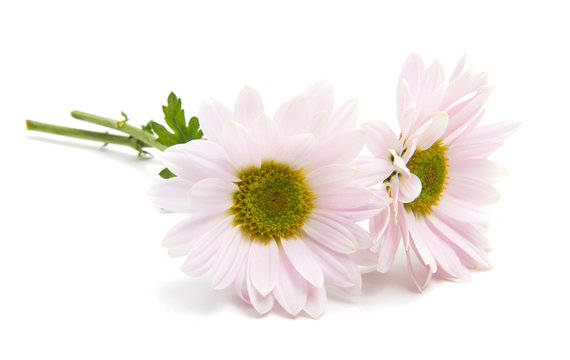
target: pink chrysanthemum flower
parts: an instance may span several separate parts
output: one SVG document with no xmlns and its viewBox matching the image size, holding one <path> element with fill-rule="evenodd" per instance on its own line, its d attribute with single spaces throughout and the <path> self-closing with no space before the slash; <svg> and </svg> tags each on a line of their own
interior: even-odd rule
<svg viewBox="0 0 570 360">
<path fill-rule="evenodd" d="M 370 231 L 377 244 L 370 249 L 377 255 L 375 268 L 381 272 L 386 272 L 392 264 L 401 239 L 407 255 L 409 269 L 417 287 L 422 290 L 435 274 L 447 279 L 466 280 L 470 278 L 469 268 L 489 269 L 490 264 L 485 251 L 491 247 L 482 232 L 488 227 L 488 217 L 483 206 L 498 200 L 499 194 L 492 185 L 505 174 L 505 170 L 488 158 L 519 125 L 505 122 L 490 125 L 478 126 L 484 112 L 483 107 L 491 92 L 486 73 L 473 74 L 465 70 L 465 56 L 460 62 L 447 82 L 442 65 L 436 60 L 426 70 L 422 58 L 412 53 L 403 66 L 397 90 L 397 115 L 401 130 L 399 137 L 383 122 L 372 122 L 364 125 L 368 135 L 366 144 L 374 156 L 392 165 L 393 171 L 384 182 L 393 204 L 370 220 Z M 364 259 L 367 254 L 358 254 Z M 417 262 L 419 266 L 411 266 Z"/>
<path fill-rule="evenodd" d="M 199 112 L 201 126 L 207 140 L 197 140 L 167 149 L 162 156 L 166 165 L 177 177 L 162 182 L 151 193 L 161 207 L 172 211 L 189 213 L 188 219 L 177 225 L 165 235 L 164 244 L 172 256 L 187 256 L 182 268 L 190 276 L 201 276 L 210 272 L 212 288 L 219 289 L 232 285 L 239 296 L 262 314 L 271 310 L 276 300 L 289 314 L 296 315 L 302 310 L 314 318 L 323 314 L 326 301 L 324 285 L 349 293 L 360 291 L 361 281 L 359 270 L 349 255 L 372 244 L 369 234 L 355 223 L 372 216 L 389 203 L 390 199 L 360 185 L 370 171 L 356 171 L 364 166 L 355 161 L 365 142 L 365 131 L 353 128 L 357 119 L 357 100 L 350 100 L 333 112 L 334 96 L 331 84 L 323 81 L 308 88 L 304 93 L 283 104 L 272 118 L 265 115 L 261 98 L 255 90 L 245 87 L 237 99 L 233 113 L 213 98 L 203 103 Z"/>
</svg>

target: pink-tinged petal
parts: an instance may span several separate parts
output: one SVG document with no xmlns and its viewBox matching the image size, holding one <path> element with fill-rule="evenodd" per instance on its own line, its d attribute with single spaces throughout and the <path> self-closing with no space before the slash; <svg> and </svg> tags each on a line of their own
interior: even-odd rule
<svg viewBox="0 0 570 360">
<path fill-rule="evenodd" d="M 429 242 L 433 237 L 429 232 L 423 218 L 417 219 L 412 215 L 407 218 L 410 229 L 410 242 L 413 246 L 422 263 L 430 268 L 433 274 L 437 269 L 437 263 L 431 251 Z"/>
<path fill-rule="evenodd" d="M 278 148 L 274 158 L 276 162 L 282 162 L 287 164 L 294 169 L 298 169 L 313 153 L 315 146 L 315 136 L 310 133 L 301 133 L 303 134 L 298 134 L 291 137 Z"/>
<path fill-rule="evenodd" d="M 432 269 L 428 266 L 423 263 L 414 246 L 412 246 L 406 250 L 407 261 L 408 269 L 412 277 L 412 279 L 415 285 L 420 292 L 428 285 L 432 278 L 433 274 Z"/>
<path fill-rule="evenodd" d="M 410 122 L 411 119 L 405 115 L 410 109 L 415 108 L 416 104 L 411 92 L 410 86 L 408 82 L 404 79 L 400 79 L 398 82 L 397 91 L 397 118 L 400 125 L 400 129 L 406 133 L 409 131 L 411 123 Z"/>
<path fill-rule="evenodd" d="M 222 137 L 228 156 L 236 168 L 242 168 L 250 166 L 260 166 L 261 162 L 261 155 L 257 144 L 250 131 L 241 124 L 234 121 L 229 121 L 224 125 Z"/>
<path fill-rule="evenodd" d="M 401 132 L 404 138 L 404 139 L 408 137 L 417 126 L 419 119 L 418 120 L 419 114 L 417 107 L 412 107 L 402 112 L 402 114 L 398 116 Z"/>
<path fill-rule="evenodd" d="M 346 210 L 357 208 L 364 205 L 372 199 L 374 193 L 370 190 L 366 188 L 353 186 L 351 187 L 346 187 L 338 188 L 333 191 L 322 193 L 318 195 L 315 204 L 318 208 Z"/>
<path fill-rule="evenodd" d="M 457 255 L 450 246 L 431 229 L 427 220 L 421 223 L 416 230 L 421 228 L 425 243 L 429 248 L 429 250 L 437 263 L 437 275 L 443 275 L 448 279 L 461 280 L 467 281 L 466 280 L 470 279 L 470 272 L 461 263 Z"/>
<path fill-rule="evenodd" d="M 179 256 L 186 255 L 202 235 L 206 233 L 216 225 L 224 217 L 206 216 L 200 213 L 194 213 L 188 218 L 172 227 L 167 233 L 163 239 L 162 246 L 168 248 L 169 255 L 174 256 Z"/>
<path fill-rule="evenodd" d="M 279 144 L 279 135 L 277 127 L 273 119 L 270 118 L 264 114 L 261 114 L 254 122 L 254 124 L 251 128 L 251 133 L 258 145 L 259 150 L 262 155 L 262 161 L 265 160 L 274 158 Z"/>
<path fill-rule="evenodd" d="M 358 116 L 358 105 L 359 103 L 357 99 L 350 99 L 334 111 L 329 125 L 331 130 L 336 131 L 349 128 L 353 128 L 356 124 Z"/>
<path fill-rule="evenodd" d="M 365 249 L 349 255 L 352 260 L 356 263 L 361 274 L 369 273 L 375 271 L 376 271 L 378 262 L 378 255 L 369 249 Z"/>
<path fill-rule="evenodd" d="M 463 146 L 476 145 L 483 146 L 490 143 L 498 147 L 510 136 L 516 131 L 521 124 L 520 122 L 501 122 L 495 124 L 480 126 L 474 129 L 468 134 L 462 137 L 461 140 L 456 142 L 456 147 Z M 489 156 L 485 151 L 485 154 L 477 157 L 482 158 Z"/>
<path fill-rule="evenodd" d="M 251 244 L 250 240 L 243 237 L 239 228 L 234 228 L 234 235 L 232 239 L 226 247 L 219 249 L 216 262 L 212 265 L 211 284 L 212 288 L 217 289 L 222 289 L 228 287 L 234 282 L 247 258 Z"/>
<path fill-rule="evenodd" d="M 467 239 L 471 242 L 477 247 L 487 251 L 492 249 L 491 245 L 489 241 L 482 232 L 487 230 L 486 229 L 480 228 L 482 223 L 469 223 L 457 221 L 453 219 L 447 217 L 436 210 L 433 215 L 443 222 L 449 227 L 453 229 L 456 233 L 460 234 L 463 238 Z"/>
<path fill-rule="evenodd" d="M 393 164 L 397 172 L 410 176 L 411 174 L 408 168 L 407 169 L 407 164 L 394 150 L 390 149 L 390 152 L 393 159 Z"/>
<path fill-rule="evenodd" d="M 390 207 L 386 207 L 377 215 L 370 219 L 369 224 L 369 230 L 371 235 L 371 239 L 374 244 L 371 250 L 377 252 L 382 240 L 382 236 L 387 230 L 388 225 L 390 221 L 391 215 Z"/>
<path fill-rule="evenodd" d="M 420 195 L 422 188 L 422 184 L 420 179 L 414 174 L 410 174 L 409 176 L 405 175 L 399 175 L 399 198 L 402 203 L 408 203 L 413 201 Z"/>
<path fill-rule="evenodd" d="M 428 125 L 423 133 L 418 137 L 417 142 L 417 150 L 425 150 L 430 148 L 435 142 L 441 138 L 448 125 L 448 115 L 444 112 L 439 112 L 434 114 L 430 120 Z"/>
<path fill-rule="evenodd" d="M 304 95 L 300 95 L 283 104 L 277 111 L 274 116 L 274 119 L 278 127 L 281 137 L 286 138 L 292 135 L 305 132 L 305 130 L 308 126 L 309 112 L 305 96 Z"/>
<path fill-rule="evenodd" d="M 361 276 L 358 268 L 349 256 L 336 253 L 314 242 L 308 242 L 307 245 L 313 250 L 313 254 L 318 265 L 322 269 L 327 286 L 334 285 L 341 287 L 356 287 L 360 288 L 361 284 Z"/>
<path fill-rule="evenodd" d="M 231 181 L 236 181 L 236 172 L 225 151 L 220 145 L 212 141 L 196 140 L 184 144 L 174 145 L 165 150 L 161 155 L 161 157 L 165 164 L 174 174 L 191 182 L 196 182 L 206 178 L 216 178 L 227 179 Z"/>
<path fill-rule="evenodd" d="M 378 158 L 360 156 L 350 164 L 357 170 L 356 176 L 354 180 L 360 185 L 368 187 L 381 183 L 391 175 L 396 170 L 390 161 Z"/>
<path fill-rule="evenodd" d="M 247 267 L 247 261 L 245 261 L 239 270 L 238 274 L 234 280 L 232 286 L 234 290 L 242 300 L 248 304 L 251 304 L 250 298 L 248 294 L 246 273 Z"/>
<path fill-rule="evenodd" d="M 459 129 L 461 129 L 465 124 L 470 122 L 482 109 L 492 92 L 492 87 L 488 87 L 483 89 L 479 94 L 457 113 L 452 115 L 450 113 L 449 124 L 445 133 L 444 137 L 448 136 Z M 454 137 L 458 137 L 455 134 Z"/>
<path fill-rule="evenodd" d="M 219 222 L 214 228 L 213 228 L 201 237 L 190 250 L 186 259 L 182 266 L 182 270 L 191 276 L 199 277 L 208 272 L 216 259 L 216 255 L 219 248 L 223 244 L 227 243 L 233 238 L 233 234 L 231 225 L 232 219 L 229 217 Z"/>
<path fill-rule="evenodd" d="M 250 273 L 249 274 L 252 284 L 263 297 L 272 291 L 277 281 L 279 268 L 279 253 L 277 243 L 274 241 L 269 241 L 265 243 L 258 241 L 253 241 L 251 247 L 248 260 Z"/>
<path fill-rule="evenodd" d="M 307 128 L 305 132 L 311 133 L 318 139 L 323 139 L 330 135 L 331 131 L 335 132 L 341 129 L 332 129 L 329 124 L 330 118 L 330 114 L 325 112 L 320 112 L 315 114 L 309 119 L 309 123 Z"/>
<path fill-rule="evenodd" d="M 466 159 L 459 161 L 455 159 L 449 159 L 448 173 L 450 178 L 459 176 L 463 177 L 476 179 L 480 181 L 492 184 L 496 183 L 507 175 L 506 169 L 491 160 L 485 159 Z"/>
<path fill-rule="evenodd" d="M 456 140 L 461 138 L 463 135 L 467 134 L 473 130 L 481 121 L 485 113 L 485 109 L 481 109 L 479 113 L 470 120 L 466 122 L 460 127 L 455 130 L 448 135 L 443 137 L 443 142 L 448 148 L 453 145 Z"/>
<path fill-rule="evenodd" d="M 446 192 L 455 197 L 477 205 L 488 205 L 500 200 L 500 194 L 492 185 L 473 179 L 462 177 L 450 177 L 447 185 Z"/>
<path fill-rule="evenodd" d="M 151 188 L 148 194 L 151 198 L 153 202 L 161 208 L 171 211 L 176 212 L 188 213 L 196 210 L 191 207 L 189 201 L 189 193 L 193 183 L 181 177 L 177 177 L 166 180 L 164 180 Z"/>
<path fill-rule="evenodd" d="M 403 66 L 400 76 L 400 84 L 401 80 L 405 80 L 409 87 L 413 99 L 418 99 L 421 88 L 422 80 L 424 76 L 425 72 L 425 67 L 424 63 L 422 59 L 418 54 L 413 53 L 408 56 L 406 61 Z"/>
<path fill-rule="evenodd" d="M 322 80 L 310 86 L 304 91 L 304 93 L 309 111 L 309 117 L 317 113 L 322 112 L 332 114 L 333 109 L 334 105 L 334 91 L 333 86 L 331 82 L 327 80 Z"/>
<path fill-rule="evenodd" d="M 307 183 L 313 192 L 325 191 L 329 188 L 336 188 L 341 187 L 350 182 L 356 176 L 357 170 L 350 166 L 342 164 L 333 164 L 317 168 L 306 175 L 306 179 Z"/>
<path fill-rule="evenodd" d="M 397 210 L 395 217 L 400 231 L 400 235 L 405 249 L 408 249 L 410 245 L 410 231 L 411 227 L 410 223 L 415 220 L 415 216 L 404 208 L 404 204 L 400 202 L 391 208 Z"/>
<path fill-rule="evenodd" d="M 322 144 L 320 146 L 315 152 L 313 156 L 308 160 L 308 164 L 313 169 L 327 164 L 349 162 L 355 159 L 362 149 L 365 141 L 365 131 L 360 129 L 345 129 L 330 138 Z"/>
<path fill-rule="evenodd" d="M 332 212 L 320 211 L 319 214 L 320 215 L 328 220 L 340 225 L 347 230 L 348 230 L 354 239 L 359 249 L 366 249 L 371 247 L 373 243 L 369 233 L 366 231 L 353 220 L 352 219 L 343 217 L 338 215 L 336 211 Z"/>
<path fill-rule="evenodd" d="M 321 317 L 324 312 L 326 305 L 326 292 L 324 287 L 320 287 L 308 286 L 307 297 L 307 301 L 303 309 L 308 315 L 315 319 Z"/>
<path fill-rule="evenodd" d="M 433 100 L 432 97 L 436 91 L 436 89 L 440 88 L 444 83 L 445 79 L 445 74 L 443 65 L 437 60 L 433 60 L 435 61 L 429 66 L 424 75 L 422 81 L 422 87 L 416 101 L 419 107 L 431 100 Z M 439 104 L 434 104 L 435 107 Z"/>
<path fill-rule="evenodd" d="M 313 212 L 305 222 L 302 231 L 313 240 L 326 247 L 334 251 L 341 253 L 353 253 L 359 248 L 354 237 L 348 230 L 338 223 L 318 214 L 317 212 Z"/>
<path fill-rule="evenodd" d="M 254 89 L 248 86 L 245 86 L 240 93 L 237 98 L 234 110 L 234 120 L 244 125 L 249 128 L 253 127 L 251 126 L 258 117 L 264 113 L 264 108 L 262 100 L 258 92 Z"/>
<path fill-rule="evenodd" d="M 207 178 L 198 182 L 191 188 L 188 200 L 191 206 L 195 209 L 199 209 L 204 213 L 210 213 L 214 214 L 221 213 L 230 208 L 233 204 L 233 193 L 237 190 L 237 186 L 233 183 L 229 181 L 213 178 Z"/>
<path fill-rule="evenodd" d="M 393 264 L 395 257 L 400 241 L 400 237 L 399 230 L 394 217 L 390 217 L 388 225 L 381 240 L 380 246 L 378 250 L 378 261 L 376 270 L 382 273 L 387 272 Z"/>
<path fill-rule="evenodd" d="M 460 199 L 450 194 L 444 193 L 437 205 L 433 207 L 433 210 L 443 215 L 460 221 L 471 222 L 476 222 L 487 221 L 489 217 L 488 213 L 481 207 Z"/>
<path fill-rule="evenodd" d="M 485 269 L 490 269 L 491 265 L 486 253 L 481 249 L 474 245 L 469 239 L 464 237 L 463 234 L 459 233 L 442 221 L 436 216 L 430 216 L 427 220 L 428 225 L 434 233 L 438 234 L 442 237 L 458 252 L 462 252 L 470 258 L 482 268 Z"/>
<path fill-rule="evenodd" d="M 454 71 L 450 77 L 449 81 L 450 83 L 454 81 L 462 74 L 465 68 L 466 63 L 467 59 L 467 54 L 464 54 L 458 63 Z"/>
<path fill-rule="evenodd" d="M 257 312 L 261 314 L 264 314 L 270 311 L 274 307 L 275 299 L 273 293 L 270 293 L 264 296 L 260 294 L 257 290 L 253 285 L 251 280 L 251 276 L 250 267 L 248 267 L 247 274 L 248 277 L 246 283 L 247 291 L 252 305 Z M 251 263 L 248 264 L 251 266 Z"/>
<path fill-rule="evenodd" d="M 399 147 L 397 135 L 394 132 L 386 123 L 380 121 L 376 121 L 363 124 L 363 127 L 366 132 L 366 145 L 367 147 L 375 157 L 386 160 L 390 160 L 390 149 L 396 149 Z"/>
<path fill-rule="evenodd" d="M 285 254 L 280 253 L 280 268 L 278 281 L 272 293 L 283 308 L 285 310 L 292 315 L 295 316 L 302 310 L 306 303 L 307 299 L 307 282 L 299 275 L 290 262 Z"/>
<path fill-rule="evenodd" d="M 283 249 L 289 260 L 299 274 L 305 278 L 308 282 L 317 287 L 322 287 L 324 279 L 322 270 L 316 263 L 311 250 L 302 239 L 294 239 L 284 240 L 282 239 L 281 244 Z"/>
<path fill-rule="evenodd" d="M 227 121 L 231 121 L 233 118 L 232 112 L 226 107 L 214 98 L 207 98 L 202 101 L 197 113 L 200 123 L 200 127 L 204 134 L 206 139 L 218 142 L 220 138 L 223 126 Z"/>
</svg>

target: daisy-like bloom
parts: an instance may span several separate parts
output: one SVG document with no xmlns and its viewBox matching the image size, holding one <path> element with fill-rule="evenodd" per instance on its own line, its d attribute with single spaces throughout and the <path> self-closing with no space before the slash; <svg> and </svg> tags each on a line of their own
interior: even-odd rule
<svg viewBox="0 0 570 360">
<path fill-rule="evenodd" d="M 486 252 L 491 247 L 482 232 L 488 227 L 488 215 L 483 207 L 498 200 L 499 194 L 492 185 L 504 175 L 506 171 L 488 158 L 519 125 L 505 122 L 483 126 L 479 125 L 484 113 L 483 107 L 491 92 L 486 73 L 471 74 L 465 67 L 464 56 L 447 82 L 442 65 L 436 60 L 426 69 L 419 55 L 411 54 L 403 67 L 397 90 L 397 114 L 402 134 L 398 136 L 383 122 L 373 122 L 363 125 L 368 134 L 366 145 L 374 156 L 392 166 L 393 172 L 383 182 L 392 200 L 392 204 L 370 220 L 370 231 L 376 243 L 370 250 L 377 255 L 375 267 L 379 272 L 386 272 L 392 264 L 401 240 L 406 252 L 409 270 L 417 287 L 421 290 L 428 284 L 434 274 L 450 280 L 466 280 L 470 278 L 469 268 L 489 269 L 490 265 Z M 383 179 L 385 173 L 379 173 L 379 178 Z"/>
<path fill-rule="evenodd" d="M 325 285 L 347 293 L 359 293 L 361 285 L 360 271 L 349 255 L 372 244 L 369 234 L 355 223 L 372 216 L 389 203 L 389 198 L 360 185 L 374 173 L 371 164 L 360 164 L 356 159 L 365 143 L 364 130 L 353 128 L 357 119 L 357 100 L 350 100 L 335 110 L 333 88 L 328 82 L 322 81 L 306 89 L 304 93 L 283 104 L 271 119 L 265 113 L 261 98 L 255 90 L 245 87 L 239 95 L 233 113 L 214 99 L 203 102 L 198 114 L 206 140 L 197 140 L 168 148 L 163 154 L 164 163 L 177 177 L 162 182 L 150 193 L 160 206 L 171 211 L 189 213 L 188 219 L 177 225 L 166 234 L 163 244 L 172 256 L 187 256 L 182 268 L 190 277 L 210 273 L 212 287 L 218 290 L 232 285 L 239 296 L 261 313 L 269 312 L 276 302 L 289 313 L 295 316 L 302 310 L 315 319 L 323 313 L 326 301 Z"/>
</svg>

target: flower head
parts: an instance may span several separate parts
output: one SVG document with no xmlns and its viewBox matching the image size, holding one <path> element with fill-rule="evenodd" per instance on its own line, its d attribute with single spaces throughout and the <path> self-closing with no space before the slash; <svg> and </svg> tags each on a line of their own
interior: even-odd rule
<svg viewBox="0 0 570 360">
<path fill-rule="evenodd" d="M 465 56 L 460 62 L 447 82 L 442 65 L 436 60 L 426 69 L 421 58 L 412 53 L 403 67 L 397 89 L 397 115 L 402 133 L 398 136 L 383 122 L 372 122 L 364 125 L 368 135 L 366 144 L 375 157 L 392 165 L 392 173 L 383 181 L 392 200 L 392 205 L 370 220 L 370 230 L 376 243 L 371 250 L 378 255 L 376 269 L 384 273 L 392 265 L 399 243 L 403 241 L 411 274 L 418 289 L 424 289 L 434 273 L 450 280 L 467 280 L 470 276 L 469 268 L 490 268 L 485 250 L 489 250 L 489 244 L 482 232 L 487 226 L 488 217 L 483 207 L 499 199 L 499 194 L 492 185 L 506 172 L 488 158 L 517 127 L 517 123 L 502 123 L 480 126 L 484 111 L 483 107 L 491 92 L 486 73 L 473 74 L 465 70 Z M 412 266 L 413 257 L 417 257 L 422 273 Z M 385 178 L 383 171 L 378 178 Z"/>
<path fill-rule="evenodd" d="M 152 194 L 160 206 L 169 210 L 188 213 L 188 219 L 177 225 L 165 236 L 164 243 L 172 256 L 187 256 L 182 269 L 191 276 L 200 276 L 210 272 L 212 287 L 219 289 L 232 285 L 239 296 L 261 313 L 268 312 L 277 301 L 289 314 L 296 315 L 302 310 L 314 317 L 319 317 L 324 310 L 326 295 L 324 285 L 346 292 L 359 292 L 361 283 L 360 273 L 350 254 L 371 245 L 371 238 L 356 222 L 369 218 L 388 204 L 389 198 L 362 185 L 366 172 L 356 173 L 360 165 L 356 159 L 365 141 L 364 131 L 353 128 L 357 118 L 357 102 L 351 99 L 335 110 L 332 86 L 324 80 L 308 88 L 305 92 L 282 105 L 272 118 L 266 116 L 259 93 L 248 87 L 244 87 L 237 100 L 233 112 L 212 98 L 204 102 L 199 112 L 201 126 L 207 139 L 169 147 L 162 156 L 166 165 L 177 177 L 164 181 L 153 190 Z"/>
</svg>

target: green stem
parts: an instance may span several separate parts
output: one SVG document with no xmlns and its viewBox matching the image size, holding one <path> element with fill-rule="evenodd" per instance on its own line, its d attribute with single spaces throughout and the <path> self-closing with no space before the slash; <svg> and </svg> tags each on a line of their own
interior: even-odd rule
<svg viewBox="0 0 570 360">
<path fill-rule="evenodd" d="M 167 147 L 156 141 L 153 135 L 143 130 L 126 123 L 126 120 L 119 121 L 83 112 L 79 111 L 72 111 L 70 115 L 74 118 L 85 121 L 100 125 L 123 132 L 133 137 L 147 145 L 155 148 L 163 152 Z"/>
<path fill-rule="evenodd" d="M 43 123 L 30 120 L 26 120 L 26 126 L 28 130 L 36 131 L 64 136 L 82 139 L 100 142 L 107 144 L 114 144 L 128 146 L 140 152 L 146 145 L 141 143 L 135 138 L 131 136 L 123 136 L 85 130 L 66 127 Z"/>
</svg>

